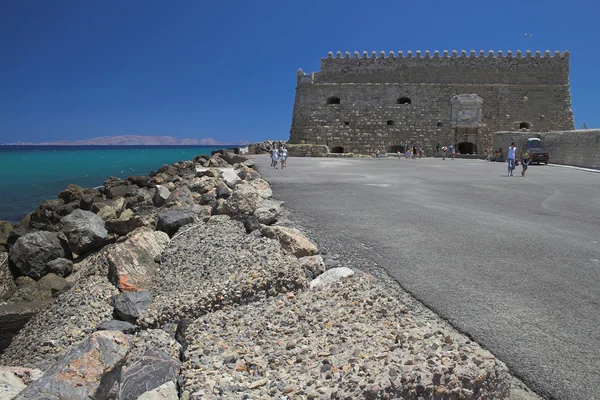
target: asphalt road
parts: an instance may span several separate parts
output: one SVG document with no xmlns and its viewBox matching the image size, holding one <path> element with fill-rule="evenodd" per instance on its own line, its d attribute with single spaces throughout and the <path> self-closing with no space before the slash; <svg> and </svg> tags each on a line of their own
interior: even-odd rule
<svg viewBox="0 0 600 400">
<path fill-rule="evenodd" d="M 552 166 L 530 166 L 527 176 L 507 177 L 506 163 L 488 163 L 481 160 L 395 159 L 289 158 L 287 169 L 271 169 L 268 155 L 252 156 L 261 174 L 271 182 L 275 198 L 286 201 L 286 208 L 302 219 L 311 221 L 322 232 L 339 240 L 347 250 L 375 260 L 407 291 L 457 328 L 491 351 L 509 366 L 512 372 L 543 397 L 554 399 L 600 399 L 600 174 Z"/>
</svg>

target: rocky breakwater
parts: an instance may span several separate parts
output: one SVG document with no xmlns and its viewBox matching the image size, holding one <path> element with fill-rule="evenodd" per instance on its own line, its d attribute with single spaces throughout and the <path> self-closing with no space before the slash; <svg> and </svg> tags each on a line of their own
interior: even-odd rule
<svg viewBox="0 0 600 400">
<path fill-rule="evenodd" d="M 8 241 L 9 253 L 2 264 L 4 307 L 44 300 L 0 355 L 0 379 L 10 383 L 0 386 L 0 397 L 23 399 L 197 399 L 242 398 L 315 399 L 319 398 L 492 399 L 507 397 L 511 380 L 506 367 L 485 350 L 435 320 L 425 318 L 400 301 L 397 296 L 369 274 L 346 268 L 319 254 L 319 248 L 292 223 L 281 203 L 273 199 L 269 183 L 253 168 L 253 163 L 226 152 L 163 166 L 157 173 L 123 180 L 110 177 L 98 191 L 70 186 L 59 195 L 59 200 L 42 204 Z M 51 276 L 52 284 L 39 283 Z"/>
</svg>

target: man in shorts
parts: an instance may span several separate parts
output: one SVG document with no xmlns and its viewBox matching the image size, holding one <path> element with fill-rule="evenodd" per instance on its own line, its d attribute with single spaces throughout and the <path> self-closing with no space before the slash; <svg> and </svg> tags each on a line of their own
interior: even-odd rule
<svg viewBox="0 0 600 400">
<path fill-rule="evenodd" d="M 514 142 L 512 142 L 508 150 L 507 158 L 508 164 L 508 176 L 513 176 L 513 172 L 515 168 L 516 152 L 516 147 Z"/>
</svg>

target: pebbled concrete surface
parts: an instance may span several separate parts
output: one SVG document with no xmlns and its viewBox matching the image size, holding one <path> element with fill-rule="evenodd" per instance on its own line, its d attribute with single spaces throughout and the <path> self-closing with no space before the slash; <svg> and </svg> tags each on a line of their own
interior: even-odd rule
<svg viewBox="0 0 600 400">
<path fill-rule="evenodd" d="M 513 373 L 537 393 L 548 399 L 600 399 L 600 235 L 600 174 L 591 174 L 573 169 L 531 165 L 526 177 L 506 177 L 506 163 L 487 163 L 481 160 L 401 159 L 394 158 L 372 159 L 290 158 L 286 169 L 271 169 L 268 155 L 252 156 L 261 174 L 272 183 L 275 198 L 283 200 L 296 219 L 307 226 L 320 244 L 350 256 L 350 262 L 362 262 L 383 268 L 416 298 L 499 357 Z"/>
</svg>

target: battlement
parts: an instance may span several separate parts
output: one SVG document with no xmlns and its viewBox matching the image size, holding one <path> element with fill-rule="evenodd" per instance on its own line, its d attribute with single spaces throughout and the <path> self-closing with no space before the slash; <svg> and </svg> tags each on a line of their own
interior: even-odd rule
<svg viewBox="0 0 600 400">
<path fill-rule="evenodd" d="M 460 51 L 452 50 L 436 51 L 432 53 L 428 50 L 422 52 L 418 50 L 414 52 L 378 52 L 364 53 L 337 52 L 335 56 L 331 51 L 327 57 L 321 59 L 321 71 L 307 75 L 299 70 L 297 84 L 401 84 L 408 83 L 431 84 L 497 84 L 520 85 L 569 85 L 569 52 L 532 51 L 482 51 Z"/>
<path fill-rule="evenodd" d="M 368 51 L 363 51 L 361 56 L 358 51 L 354 51 L 352 56 L 348 51 L 343 53 L 340 51 L 336 51 L 335 59 L 360 59 L 397 59 L 410 59 L 414 58 L 418 59 L 441 58 L 457 58 L 461 57 L 476 58 L 514 58 L 518 59 L 527 58 L 533 58 L 537 59 L 544 58 L 551 58 L 555 57 L 564 58 L 568 61 L 569 55 L 568 51 L 561 52 L 556 50 L 552 55 L 551 50 L 546 50 L 542 56 L 541 50 L 534 53 L 527 49 L 524 55 L 521 50 L 517 50 L 515 54 L 510 50 L 506 51 L 506 56 L 502 50 L 495 51 L 490 49 L 487 53 L 482 49 L 478 53 L 474 50 L 470 50 L 468 55 L 466 50 L 461 50 L 460 53 L 456 50 L 449 51 L 445 50 L 440 54 L 440 50 L 434 50 L 432 55 L 429 50 L 422 51 L 418 50 L 413 53 L 411 50 L 408 50 L 405 55 L 401 49 L 397 54 L 393 50 L 386 54 L 385 51 L 376 52 L 372 51 L 370 57 Z M 330 51 L 325 59 L 334 59 L 334 53 Z"/>
</svg>

